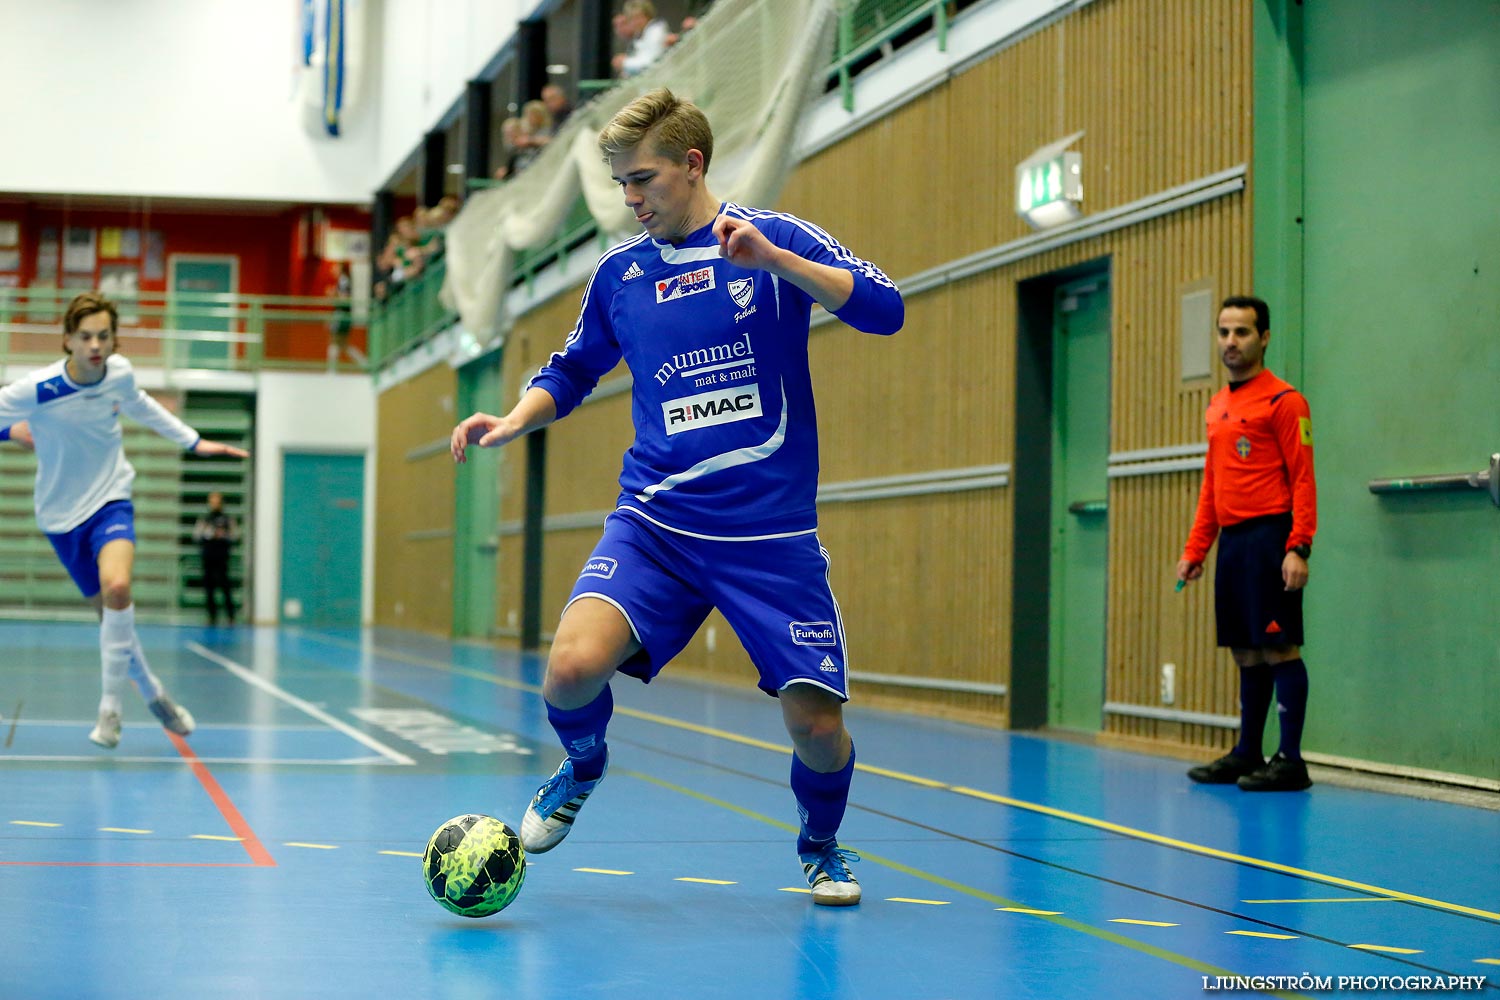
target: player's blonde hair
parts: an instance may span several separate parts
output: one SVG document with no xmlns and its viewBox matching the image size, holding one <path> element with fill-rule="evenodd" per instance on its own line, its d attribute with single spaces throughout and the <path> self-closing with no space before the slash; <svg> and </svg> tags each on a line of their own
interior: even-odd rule
<svg viewBox="0 0 1500 1000">
<path fill-rule="evenodd" d="M 684 160 L 688 149 L 697 149 L 703 154 L 703 169 L 706 174 L 713 152 L 713 133 L 707 118 L 697 106 L 678 98 L 668 88 L 657 88 L 632 101 L 619 111 L 599 133 L 598 146 L 606 161 L 649 140 L 656 154 L 677 161 Z"/>
<path fill-rule="evenodd" d="M 96 292 L 88 292 L 77 295 L 69 304 L 65 312 L 63 323 L 64 340 L 63 345 L 63 352 L 68 353 L 66 338 L 78 330 L 83 320 L 92 315 L 102 312 L 109 313 L 111 333 L 118 333 L 118 311 L 114 303 L 103 295 Z"/>
</svg>

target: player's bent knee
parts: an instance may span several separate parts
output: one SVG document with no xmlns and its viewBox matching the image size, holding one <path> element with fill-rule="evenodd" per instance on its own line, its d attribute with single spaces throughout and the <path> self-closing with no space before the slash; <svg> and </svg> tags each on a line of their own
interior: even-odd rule
<svg viewBox="0 0 1500 1000">
<path fill-rule="evenodd" d="M 107 579 L 101 581 L 101 590 L 100 595 L 104 606 L 111 609 L 119 610 L 129 607 L 132 599 L 130 582 L 128 578 L 123 580 L 117 579 L 113 580 Z"/>
<path fill-rule="evenodd" d="M 611 676 L 616 666 L 611 653 L 604 645 L 584 637 L 554 643 L 549 656 L 547 666 L 546 686 L 555 689 L 571 689 L 595 685 Z"/>
</svg>

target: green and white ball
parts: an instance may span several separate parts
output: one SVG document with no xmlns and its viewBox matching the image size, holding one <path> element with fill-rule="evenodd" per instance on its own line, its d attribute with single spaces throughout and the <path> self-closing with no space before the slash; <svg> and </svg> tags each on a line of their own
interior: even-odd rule
<svg viewBox="0 0 1500 1000">
<path fill-rule="evenodd" d="M 429 894 L 446 909 L 463 916 L 477 918 L 494 914 L 508 906 L 518 894 L 524 881 L 526 867 L 524 846 L 516 832 L 500 820 L 485 815 L 469 814 L 453 818 L 439 827 L 429 840 L 423 859 L 424 880 Z"/>
</svg>

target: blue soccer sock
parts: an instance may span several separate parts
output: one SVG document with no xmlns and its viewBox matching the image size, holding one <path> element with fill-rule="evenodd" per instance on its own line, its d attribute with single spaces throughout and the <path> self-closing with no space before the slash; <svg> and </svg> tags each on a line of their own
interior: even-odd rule
<svg viewBox="0 0 1500 1000">
<path fill-rule="evenodd" d="M 1305 720 L 1309 688 L 1308 676 L 1304 661 L 1300 657 L 1275 665 L 1275 684 L 1280 730 L 1279 752 L 1290 760 L 1301 760 L 1300 743 Z"/>
<path fill-rule="evenodd" d="M 1262 746 L 1265 726 L 1274 692 L 1274 668 L 1266 664 L 1240 668 L 1241 725 L 1239 738 L 1233 752 L 1239 756 L 1261 760 L 1264 756 Z"/>
<path fill-rule="evenodd" d="M 797 846 L 798 854 L 813 852 L 835 839 L 846 809 L 855 763 L 854 747 L 851 740 L 849 758 L 845 766 L 836 772 L 817 772 L 808 767 L 794 751 L 791 768 L 791 788 L 797 801 L 802 822 Z"/>
<path fill-rule="evenodd" d="M 574 777 L 583 781 L 597 780 L 602 774 L 605 766 L 607 747 L 605 733 L 613 711 L 612 691 L 607 684 L 598 697 L 584 707 L 564 710 L 547 703 L 548 718 L 573 764 Z"/>
</svg>

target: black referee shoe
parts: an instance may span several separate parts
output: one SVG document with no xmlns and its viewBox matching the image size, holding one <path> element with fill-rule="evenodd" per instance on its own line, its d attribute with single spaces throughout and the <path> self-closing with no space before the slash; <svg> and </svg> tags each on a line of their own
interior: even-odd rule
<svg viewBox="0 0 1500 1000">
<path fill-rule="evenodd" d="M 1291 760 L 1278 751 L 1265 766 L 1248 775 L 1239 778 L 1237 782 L 1240 789 L 1246 791 L 1298 791 L 1308 789 L 1312 784 L 1304 762 L 1300 759 Z"/>
<path fill-rule="evenodd" d="M 1258 757 L 1247 757 L 1231 752 L 1207 764 L 1197 766 L 1187 770 L 1187 775 L 1195 782 L 1209 784 L 1235 784 L 1239 779 L 1257 772 L 1265 766 L 1265 761 Z"/>
</svg>

